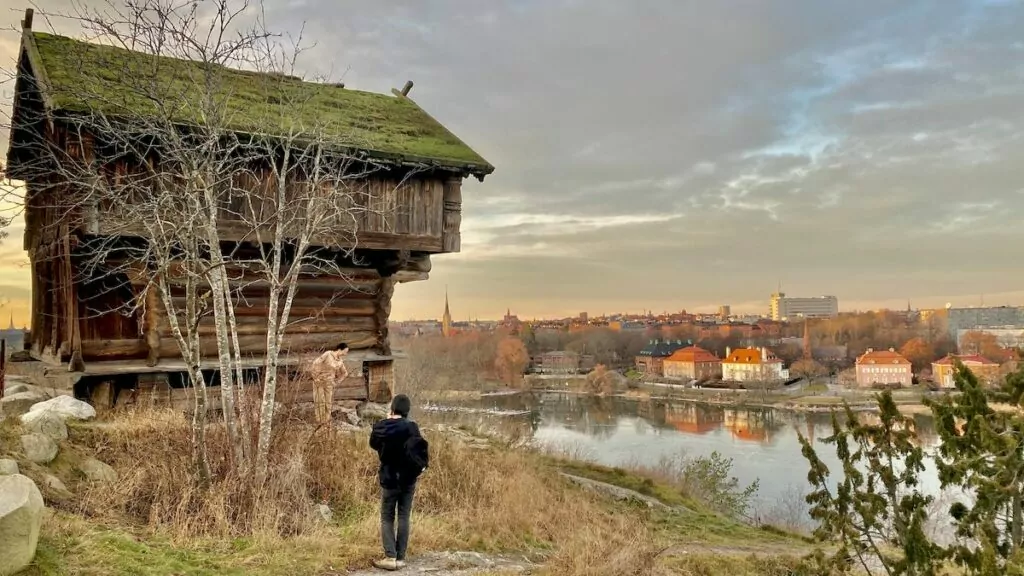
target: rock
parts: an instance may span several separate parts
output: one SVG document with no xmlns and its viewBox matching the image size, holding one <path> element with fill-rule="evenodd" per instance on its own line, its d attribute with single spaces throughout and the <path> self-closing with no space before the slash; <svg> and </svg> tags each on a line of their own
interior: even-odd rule
<svg viewBox="0 0 1024 576">
<path fill-rule="evenodd" d="M 31 411 L 21 416 L 22 425 L 25 431 L 37 433 L 47 436 L 56 441 L 64 440 L 68 438 L 68 432 L 67 427 L 63 419 L 56 412 L 49 410 Z"/>
<path fill-rule="evenodd" d="M 349 434 L 354 433 L 358 433 L 363 431 L 363 429 L 357 426 L 350 424 L 347 422 L 341 422 L 336 425 L 336 430 L 341 433 Z"/>
<path fill-rule="evenodd" d="M 4 396 L 6 397 L 25 392 L 29 392 L 30 390 L 29 385 L 22 383 L 16 383 L 5 386 L 4 392 Z"/>
<path fill-rule="evenodd" d="M 40 402 L 31 406 L 30 412 L 43 411 L 52 411 L 58 415 L 63 419 L 88 420 L 96 417 L 96 410 L 89 404 L 85 402 L 66 395 L 62 395 L 43 402 Z"/>
<path fill-rule="evenodd" d="M 39 391 L 26 391 L 4 396 L 0 401 L 0 412 L 9 417 L 19 416 L 26 413 L 35 405 L 45 400 L 49 397 Z"/>
<path fill-rule="evenodd" d="M 327 504 L 322 503 L 315 506 L 315 511 L 319 519 L 326 523 L 332 522 L 333 517 L 333 513 L 331 509 Z"/>
<path fill-rule="evenodd" d="M 94 458 L 87 458 L 77 467 L 92 482 L 108 483 L 117 482 L 117 473 L 112 467 L 105 463 Z"/>
<path fill-rule="evenodd" d="M 42 496 L 36 485 L 27 477 L 19 474 L 0 476 L 0 575 L 9 575 L 20 571 L 28 566 L 34 558 L 41 527 L 44 504 Z"/>
<path fill-rule="evenodd" d="M 357 410 L 356 409 L 342 408 L 337 408 L 334 412 L 334 417 L 344 423 L 347 423 L 354 426 L 359 426 L 361 422 L 361 419 Z"/>
<path fill-rule="evenodd" d="M 64 483 L 57 477 L 51 474 L 42 474 L 43 484 L 47 489 L 48 487 L 50 493 L 60 499 L 65 499 L 73 496 Z"/>
<path fill-rule="evenodd" d="M 11 475 L 19 474 L 19 468 L 17 462 L 11 459 L 0 459 L 0 476 Z"/>
<path fill-rule="evenodd" d="M 29 433 L 21 436 L 22 449 L 27 460 L 39 464 L 46 464 L 52 461 L 56 456 L 58 451 L 58 447 L 55 441 L 49 437 L 45 435 L 37 433 Z"/>
<path fill-rule="evenodd" d="M 386 418 L 390 411 L 390 407 L 383 404 L 371 403 L 367 403 L 362 405 L 358 411 L 358 415 L 362 418 L 370 420 L 378 420 Z"/>
</svg>

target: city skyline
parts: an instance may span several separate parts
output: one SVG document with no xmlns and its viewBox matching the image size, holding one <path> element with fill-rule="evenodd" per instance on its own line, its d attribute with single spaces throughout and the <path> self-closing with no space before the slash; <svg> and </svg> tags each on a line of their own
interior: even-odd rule
<svg viewBox="0 0 1024 576">
<path fill-rule="evenodd" d="M 736 313 L 761 313 L 781 277 L 786 292 L 797 295 L 837 294 L 843 310 L 956 305 L 1024 304 L 1024 269 L 1011 265 L 1023 240 L 1018 159 L 1024 151 L 1024 69 L 1018 32 L 1024 24 L 1024 4 L 976 0 L 898 5 L 873 1 L 838 5 L 802 0 L 744 5 L 742 19 L 728 3 L 626 5 L 608 0 L 509 3 L 445 0 L 429 6 L 391 0 L 340 11 L 332 1 L 312 0 L 297 11 L 281 0 L 266 1 L 267 17 L 281 30 L 295 31 L 306 20 L 305 35 L 318 43 L 300 62 L 301 72 L 340 75 L 353 88 L 384 93 L 412 79 L 417 101 L 498 167 L 485 183 L 467 182 L 463 190 L 462 253 L 434 258 L 430 281 L 399 286 L 393 302 L 393 319 L 436 317 L 447 283 L 455 318 L 499 318 L 509 306 L 525 317 L 569 316 L 582 311 L 711 310 L 728 303 Z M 0 295 L 11 303 L 18 323 L 25 319 L 30 289 L 18 217 L 0 248 Z M 18 10 L 0 12 L 0 59 L 9 69 L 17 46 Z M 80 35 L 71 21 L 56 20 L 59 33 Z"/>
</svg>

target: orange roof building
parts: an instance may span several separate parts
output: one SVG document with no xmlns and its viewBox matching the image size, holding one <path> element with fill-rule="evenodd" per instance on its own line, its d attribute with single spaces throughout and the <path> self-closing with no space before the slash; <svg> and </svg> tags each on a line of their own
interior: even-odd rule
<svg viewBox="0 0 1024 576">
<path fill-rule="evenodd" d="M 784 380 L 788 378 L 788 370 L 783 369 L 783 362 L 770 349 L 763 348 L 741 348 L 734 350 L 727 349 L 727 356 L 722 362 L 723 379 L 728 381 L 747 382 Z"/>
<path fill-rule="evenodd" d="M 883 350 L 869 349 L 856 360 L 856 381 L 858 386 L 865 387 L 870 387 L 876 384 L 910 386 L 913 378 L 911 363 L 904 357 L 893 349 Z"/>
<path fill-rule="evenodd" d="M 722 373 L 722 361 L 710 352 L 697 346 L 690 346 L 676 351 L 663 361 L 663 372 L 665 377 L 674 379 L 705 380 L 720 377 Z"/>
<path fill-rule="evenodd" d="M 979 355 L 951 355 L 932 363 L 932 371 L 934 380 L 941 388 L 954 388 L 955 360 L 958 360 L 983 383 L 992 384 L 998 381 L 1001 375 L 1000 364 Z"/>
</svg>

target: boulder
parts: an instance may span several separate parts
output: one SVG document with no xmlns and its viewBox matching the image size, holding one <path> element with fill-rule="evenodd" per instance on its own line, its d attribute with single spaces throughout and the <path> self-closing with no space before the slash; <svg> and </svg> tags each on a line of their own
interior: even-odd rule
<svg viewBox="0 0 1024 576">
<path fill-rule="evenodd" d="M 361 422 L 361 419 L 356 409 L 342 408 L 336 408 L 333 415 L 336 420 L 341 423 L 347 423 L 353 426 L 359 426 Z"/>
<path fill-rule="evenodd" d="M 35 405 L 46 400 L 49 396 L 37 391 L 26 391 L 4 396 L 0 401 L 0 413 L 2 413 L 7 417 L 19 416 L 26 413 Z"/>
<path fill-rule="evenodd" d="M 41 527 L 44 504 L 42 496 L 36 485 L 27 477 L 19 474 L 0 476 L 0 576 L 10 575 L 25 569 L 34 558 Z"/>
<path fill-rule="evenodd" d="M 315 506 L 315 512 L 318 518 L 322 521 L 326 523 L 330 523 L 333 518 L 333 513 L 329 505 L 322 503 Z"/>
<path fill-rule="evenodd" d="M 64 440 L 68 438 L 68 430 L 63 418 L 53 411 L 49 410 L 31 411 L 21 416 L 22 427 L 25 431 L 37 433 L 47 436 L 56 441 Z"/>
<path fill-rule="evenodd" d="M 29 412 L 46 411 L 50 411 L 55 413 L 63 419 L 88 420 L 96 417 L 96 410 L 89 404 L 85 402 L 66 395 L 62 395 L 52 399 L 37 403 L 31 406 Z"/>
<path fill-rule="evenodd" d="M 361 418 L 374 421 L 386 418 L 390 411 L 390 407 L 384 404 L 370 403 L 366 403 L 361 406 L 358 412 L 358 414 Z"/>
<path fill-rule="evenodd" d="M 48 436 L 37 433 L 29 433 L 21 436 L 22 451 L 23 451 L 27 460 L 39 464 L 46 464 L 52 461 L 56 457 L 58 450 L 58 446 L 55 441 Z"/>
<path fill-rule="evenodd" d="M 8 383 L 4 390 L 4 395 L 5 397 L 20 393 L 27 392 L 31 391 L 30 387 L 26 384 L 18 382 L 20 383 Z"/>
<path fill-rule="evenodd" d="M 48 494 L 59 499 L 66 499 L 72 497 L 73 495 L 60 478 L 51 474 L 42 474 L 42 485 L 48 489 Z"/>
<path fill-rule="evenodd" d="M 77 467 L 90 481 L 104 483 L 117 481 L 117 473 L 112 467 L 105 463 L 94 458 L 87 458 Z"/>
<path fill-rule="evenodd" d="M 350 424 L 347 422 L 341 422 L 336 425 L 336 430 L 341 433 L 346 434 L 360 433 L 364 431 L 363 429 L 357 426 Z"/>
<path fill-rule="evenodd" d="M 18 465 L 16 461 L 11 459 L 0 459 L 0 476 L 19 474 L 19 469 Z"/>
</svg>

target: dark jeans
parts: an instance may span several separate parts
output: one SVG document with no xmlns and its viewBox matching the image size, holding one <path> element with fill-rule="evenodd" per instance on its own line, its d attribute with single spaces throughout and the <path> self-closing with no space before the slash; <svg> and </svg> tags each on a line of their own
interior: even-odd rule
<svg viewBox="0 0 1024 576">
<path fill-rule="evenodd" d="M 405 559 L 410 530 L 409 524 L 415 485 L 409 487 L 399 488 L 382 488 L 381 525 L 381 534 L 386 557 L 401 560 Z M 396 510 L 398 519 L 397 534 L 397 541 L 395 524 Z"/>
</svg>

